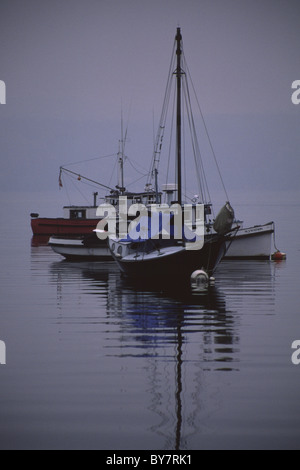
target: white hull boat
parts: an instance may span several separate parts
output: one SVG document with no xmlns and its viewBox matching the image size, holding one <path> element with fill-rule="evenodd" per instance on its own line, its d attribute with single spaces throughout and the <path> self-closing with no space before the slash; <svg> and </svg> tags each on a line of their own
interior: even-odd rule
<svg viewBox="0 0 300 470">
<path fill-rule="evenodd" d="M 258 259 L 267 260 L 272 258 L 274 248 L 273 241 L 275 230 L 274 223 L 272 222 L 267 224 L 245 228 L 241 228 L 236 235 L 232 234 L 227 236 L 226 246 L 227 251 L 224 259 Z M 112 254 L 106 241 L 102 241 L 97 238 L 86 237 L 66 238 L 54 236 L 50 238 L 49 244 L 54 252 L 70 260 L 90 260 L 103 261 L 112 260 Z"/>
<path fill-rule="evenodd" d="M 95 236 L 90 236 L 88 237 L 72 238 L 50 237 L 49 244 L 54 252 L 64 257 L 68 260 L 75 261 L 81 260 L 82 261 L 86 260 L 93 261 L 100 261 L 111 260 L 111 254 L 106 241 L 101 241 Z"/>
<path fill-rule="evenodd" d="M 272 222 L 267 224 L 246 228 L 240 228 L 236 235 L 229 235 L 227 238 L 227 252 L 225 258 L 228 259 L 271 259 L 273 251 L 272 250 L 273 244 L 272 244 L 275 231 L 274 223 Z"/>
</svg>

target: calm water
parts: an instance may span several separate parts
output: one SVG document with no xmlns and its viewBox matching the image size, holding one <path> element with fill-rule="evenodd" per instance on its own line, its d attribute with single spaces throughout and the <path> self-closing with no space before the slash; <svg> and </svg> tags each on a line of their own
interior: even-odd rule
<svg viewBox="0 0 300 470">
<path fill-rule="evenodd" d="M 185 450 L 219 448 L 300 448 L 300 367 L 291 364 L 292 342 L 300 337 L 299 268 L 300 254 L 300 203 L 238 206 L 238 215 L 253 223 L 277 222 L 277 245 L 288 254 L 287 262 L 223 262 L 216 273 L 216 286 L 207 295 L 193 294 L 175 289 L 163 293 L 150 287 L 132 285 L 122 279 L 114 263 L 66 263 L 46 246 L 33 246 L 27 215 L 35 208 L 32 202 L 16 203 L 4 197 L 5 203 L 1 210 L 0 337 L 7 345 L 7 366 L 0 366 L 0 448 L 68 448 Z"/>
</svg>

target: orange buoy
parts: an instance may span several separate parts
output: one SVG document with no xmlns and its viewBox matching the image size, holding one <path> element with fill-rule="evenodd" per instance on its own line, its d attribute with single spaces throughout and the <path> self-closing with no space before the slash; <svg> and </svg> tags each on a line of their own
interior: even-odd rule
<svg viewBox="0 0 300 470">
<path fill-rule="evenodd" d="M 286 260 L 286 253 L 283 253 L 279 251 L 276 252 L 271 255 L 271 259 L 275 261 L 279 261 Z"/>
</svg>

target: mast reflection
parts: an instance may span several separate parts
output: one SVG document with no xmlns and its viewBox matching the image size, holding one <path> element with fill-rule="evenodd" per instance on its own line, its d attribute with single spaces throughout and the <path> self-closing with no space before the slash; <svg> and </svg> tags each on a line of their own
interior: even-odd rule
<svg viewBox="0 0 300 470">
<path fill-rule="evenodd" d="M 239 340 L 231 313 L 226 311 L 224 295 L 216 288 L 211 288 L 205 293 L 192 292 L 191 290 L 172 285 L 162 291 L 160 286 L 153 284 L 133 283 L 121 278 L 113 263 L 105 266 L 100 263 L 74 263 L 61 262 L 51 264 L 51 279 L 57 283 L 57 301 L 60 312 L 64 311 L 64 289 L 67 289 L 66 279 L 82 286 L 78 293 L 78 302 L 82 302 L 82 288 L 90 295 L 97 296 L 106 306 L 107 351 L 107 356 L 123 360 L 132 357 L 143 358 L 149 382 L 149 400 L 148 409 L 159 417 L 159 423 L 151 427 L 151 431 L 163 437 L 164 449 L 186 449 L 188 436 L 196 433 L 197 423 L 197 416 L 204 405 L 201 403 L 203 370 L 223 369 L 220 363 L 224 363 L 224 370 L 232 370 L 238 364 L 235 357 Z M 79 323 L 84 324 L 84 309 Z M 63 313 L 58 322 L 63 325 Z M 217 350 L 222 342 L 222 352 Z"/>
</svg>

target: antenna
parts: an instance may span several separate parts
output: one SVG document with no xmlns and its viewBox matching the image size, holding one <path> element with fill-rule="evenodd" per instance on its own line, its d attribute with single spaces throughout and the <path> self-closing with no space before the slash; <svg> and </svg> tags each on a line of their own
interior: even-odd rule
<svg viewBox="0 0 300 470">
<path fill-rule="evenodd" d="M 119 141 L 119 150 L 118 154 L 119 170 L 118 184 L 118 188 L 122 194 L 124 193 L 126 189 L 124 186 L 124 171 L 125 145 L 123 123 L 123 108 L 121 103 L 121 138 Z M 126 133 L 127 135 L 127 131 L 126 129 Z"/>
</svg>

